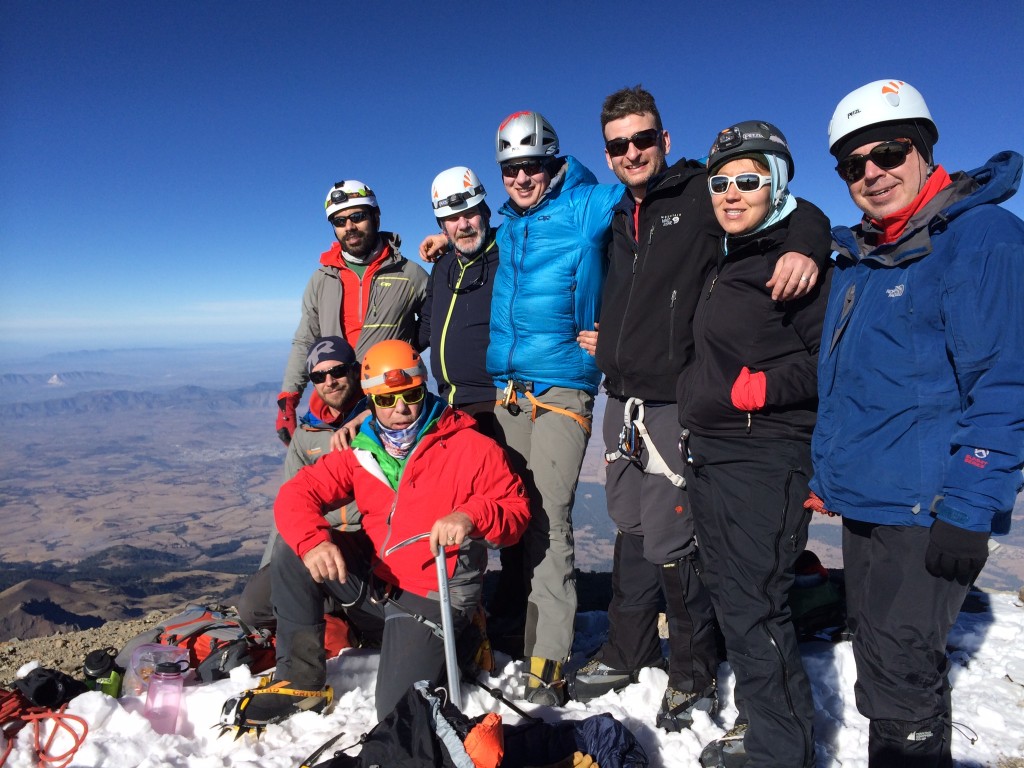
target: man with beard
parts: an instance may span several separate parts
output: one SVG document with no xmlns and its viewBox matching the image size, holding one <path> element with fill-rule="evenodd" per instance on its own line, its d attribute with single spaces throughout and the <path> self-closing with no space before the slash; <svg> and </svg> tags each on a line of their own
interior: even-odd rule
<svg viewBox="0 0 1024 768">
<path fill-rule="evenodd" d="M 699 162 L 684 159 L 667 167 L 670 139 L 651 94 L 639 86 L 614 92 L 604 102 L 601 117 L 608 166 L 627 187 L 614 210 L 607 279 L 604 285 L 596 359 L 609 397 L 604 420 L 607 468 L 606 492 L 609 514 L 617 526 L 613 565 L 613 590 L 608 641 L 573 678 L 574 696 L 585 701 L 636 681 L 641 667 L 663 665 L 657 627 L 660 596 L 664 598 L 670 637 L 669 681 L 655 722 L 673 732 L 691 726 L 694 709 L 714 713 L 717 708 L 716 672 L 717 662 L 713 607 L 700 579 L 692 514 L 684 487 L 676 404 L 676 380 L 694 345 L 691 323 L 705 275 L 717 257 L 721 232 L 709 200 L 706 168 Z M 814 230 L 795 215 L 786 249 L 769 284 L 776 301 L 803 296 L 815 283 L 818 269 L 803 253 L 827 260 L 830 250 L 828 239 L 807 237 Z M 593 352 L 593 341 L 581 337 L 579 345 Z M 800 210 L 805 222 L 819 214 Z"/>
<path fill-rule="evenodd" d="M 310 279 L 303 295 L 301 318 L 294 336 L 280 394 L 277 399 L 279 409 L 276 426 L 279 437 L 288 445 L 296 427 L 296 411 L 308 378 L 304 363 L 308 350 L 314 339 L 327 336 L 342 336 L 355 350 L 356 358 L 360 359 L 369 347 L 382 340 L 395 338 L 416 343 L 418 316 L 424 303 L 427 275 L 421 267 L 406 260 L 398 250 L 400 239 L 396 234 L 379 231 L 380 215 L 377 199 L 372 190 L 359 180 L 338 181 L 329 191 L 325 201 L 326 216 L 333 227 L 337 242 L 320 257 L 321 266 Z"/>
<path fill-rule="evenodd" d="M 351 417 L 361 410 L 361 392 L 358 382 L 358 367 L 352 347 L 340 336 L 328 336 L 314 341 L 306 357 L 306 372 L 315 389 L 309 400 L 309 412 L 300 419 L 288 448 L 284 466 L 284 482 L 290 480 L 302 467 L 310 465 L 332 450 L 331 439 Z M 278 536 L 277 525 L 273 524 L 258 572 L 247 583 L 237 607 L 244 621 L 257 626 L 271 626 L 275 623 L 270 602 L 269 562 Z M 354 503 L 329 511 L 326 518 L 331 525 L 343 531 L 360 529 L 360 515 Z"/>
<path fill-rule="evenodd" d="M 477 174 L 467 166 L 457 166 L 438 173 L 431 186 L 431 205 L 443 235 L 424 241 L 431 244 L 436 238 L 449 248 L 437 260 L 427 282 L 426 297 L 421 314 L 418 339 L 420 348 L 430 347 L 431 367 L 436 379 L 439 395 L 449 404 L 473 415 L 481 431 L 493 438 L 495 401 L 493 380 L 487 373 L 485 359 L 488 341 L 493 278 L 498 262 L 498 251 L 490 221 L 490 210 L 485 201 L 486 191 Z"/>
</svg>

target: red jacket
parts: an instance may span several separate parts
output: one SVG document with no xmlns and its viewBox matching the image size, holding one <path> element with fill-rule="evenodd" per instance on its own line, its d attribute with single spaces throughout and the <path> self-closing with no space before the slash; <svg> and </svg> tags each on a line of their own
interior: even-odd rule
<svg viewBox="0 0 1024 768">
<path fill-rule="evenodd" d="M 452 586 L 479 581 L 486 567 L 487 545 L 502 547 L 517 543 L 529 521 L 529 503 L 523 483 L 510 467 L 501 446 L 473 429 L 474 419 L 462 411 L 446 407 L 434 427 L 421 437 L 409 457 L 396 492 L 392 489 L 369 450 L 354 449 L 330 453 L 282 485 L 275 503 L 275 520 L 282 537 L 300 557 L 314 547 L 330 538 L 330 527 L 323 516 L 324 510 L 334 508 L 354 498 L 362 516 L 362 526 L 374 545 L 379 562 L 374 573 L 383 580 L 423 597 L 437 592 L 436 568 L 425 541 L 401 548 L 385 557 L 386 549 L 429 530 L 436 520 L 456 510 L 467 513 L 475 527 L 470 539 L 447 564 Z"/>
</svg>

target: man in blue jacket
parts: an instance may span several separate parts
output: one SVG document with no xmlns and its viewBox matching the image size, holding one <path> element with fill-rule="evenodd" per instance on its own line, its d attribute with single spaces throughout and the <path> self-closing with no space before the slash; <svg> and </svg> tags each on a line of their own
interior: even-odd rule
<svg viewBox="0 0 1024 768">
<path fill-rule="evenodd" d="M 1021 176 L 1022 157 L 1003 151 L 978 170 L 949 174 L 931 157 L 939 133 L 920 92 L 900 80 L 872 82 L 850 93 L 838 104 L 829 127 L 830 150 L 853 201 L 865 213 L 858 226 L 833 228 L 837 258 L 819 360 L 819 414 L 813 442 L 814 478 L 809 506 L 841 514 L 849 616 L 858 678 L 855 689 L 858 710 L 869 719 L 869 766 L 951 766 L 951 709 L 945 641 L 970 585 L 986 562 L 990 534 L 1007 532 L 1024 459 L 1024 222 L 997 205 L 1014 194 Z"/>
<path fill-rule="evenodd" d="M 590 432 L 593 402 L 602 376 L 593 358 L 576 343 L 580 331 L 591 331 L 598 320 L 613 206 L 623 194 L 621 185 L 598 185 L 595 176 L 572 156 L 559 156 L 558 136 L 540 112 L 516 112 L 505 119 L 498 128 L 496 154 L 509 199 L 500 210 L 505 219 L 498 231 L 500 258 L 494 281 L 487 364 L 503 406 L 496 410 L 501 441 L 508 449 L 513 466 L 525 479 L 531 498 L 531 521 L 522 541 L 525 560 L 523 589 L 529 588 L 523 653 L 531 659 L 525 697 L 532 703 L 558 705 L 566 700 L 562 666 L 571 650 L 576 604 L 571 511 L 577 482 Z"/>
</svg>

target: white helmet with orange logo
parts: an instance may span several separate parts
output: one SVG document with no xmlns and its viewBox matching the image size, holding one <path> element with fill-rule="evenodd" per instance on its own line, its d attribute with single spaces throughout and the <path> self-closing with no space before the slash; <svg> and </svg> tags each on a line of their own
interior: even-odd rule
<svg viewBox="0 0 1024 768">
<path fill-rule="evenodd" d="M 439 173 L 435 178 L 431 187 L 431 201 L 435 217 L 441 219 L 466 211 L 482 203 L 486 196 L 486 191 L 477 174 L 470 168 L 463 166 L 455 166 Z"/>
<path fill-rule="evenodd" d="M 930 147 L 938 141 L 938 131 L 923 97 L 916 88 L 900 80 L 879 80 L 860 87 L 843 98 L 836 107 L 828 128 L 830 152 L 840 160 L 859 144 L 864 144 L 871 140 L 867 130 L 887 124 L 904 124 L 915 127 L 921 133 L 920 138 Z M 919 138 L 912 135 L 906 138 Z"/>
</svg>

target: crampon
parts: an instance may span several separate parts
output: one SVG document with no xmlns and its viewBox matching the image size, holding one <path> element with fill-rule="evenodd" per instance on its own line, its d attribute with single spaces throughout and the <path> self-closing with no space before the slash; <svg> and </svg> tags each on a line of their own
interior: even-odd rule
<svg viewBox="0 0 1024 768">
<path fill-rule="evenodd" d="M 321 713 L 329 709 L 333 701 L 333 689 L 328 685 L 325 690 L 311 691 L 291 688 L 288 681 L 271 682 L 270 678 L 262 676 L 257 687 L 227 700 L 222 709 L 220 723 L 213 727 L 220 729 L 220 736 L 234 731 L 236 740 L 246 733 L 254 733 L 257 739 L 268 725 L 280 722 L 299 712 L 311 711 Z"/>
</svg>

